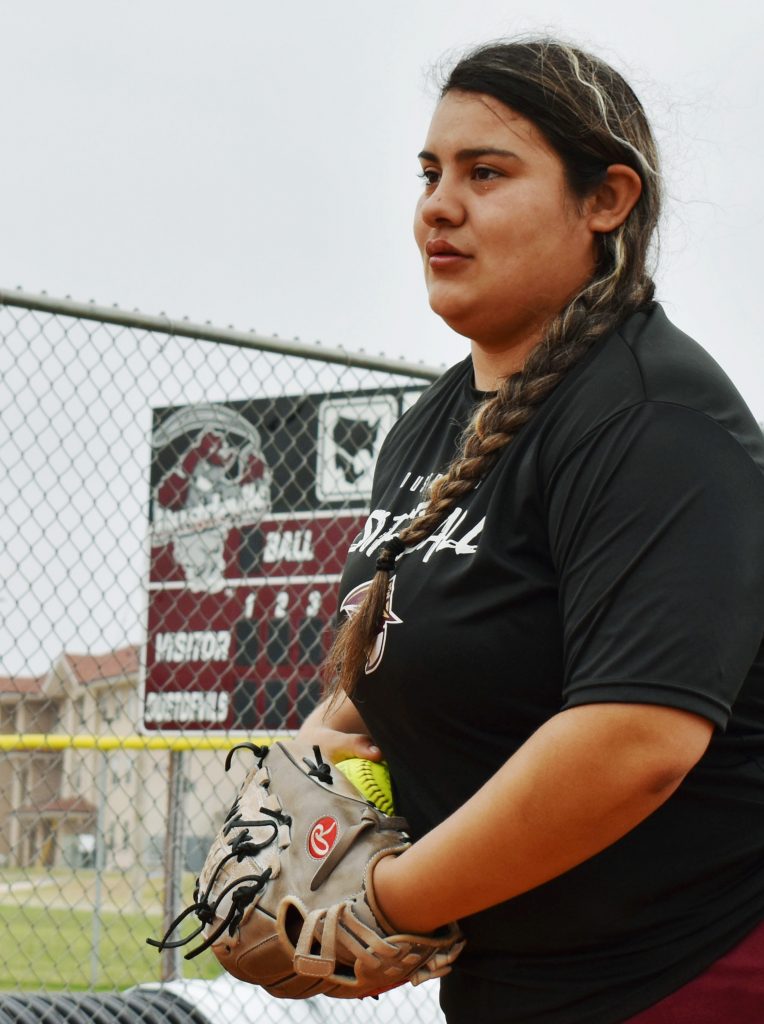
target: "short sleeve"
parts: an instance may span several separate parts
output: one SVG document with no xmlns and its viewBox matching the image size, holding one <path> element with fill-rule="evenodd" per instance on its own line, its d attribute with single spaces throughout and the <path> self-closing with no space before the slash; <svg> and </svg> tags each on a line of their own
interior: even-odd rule
<svg viewBox="0 0 764 1024">
<path fill-rule="evenodd" d="M 615 416 L 577 444 L 551 471 L 547 488 L 550 543 L 559 578 L 565 664 L 564 707 L 604 701 L 650 703 L 672 706 L 700 714 L 724 729 L 741 686 L 761 644 L 764 631 L 764 475 L 750 453 L 728 431 L 698 411 L 666 403 L 644 402 Z"/>
</svg>

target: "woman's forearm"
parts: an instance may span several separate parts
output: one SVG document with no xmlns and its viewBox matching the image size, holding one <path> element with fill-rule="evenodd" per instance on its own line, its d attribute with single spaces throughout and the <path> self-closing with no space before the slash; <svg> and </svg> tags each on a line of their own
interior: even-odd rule
<svg viewBox="0 0 764 1024">
<path fill-rule="evenodd" d="M 606 848 L 637 825 L 665 801 L 704 752 L 714 727 L 704 719 L 684 711 L 648 705 L 596 704 L 564 711 L 543 725 L 468 802 L 398 858 L 384 858 L 375 870 L 374 885 L 382 910 L 399 930 L 423 932 L 512 898 L 559 875 Z"/>
</svg>

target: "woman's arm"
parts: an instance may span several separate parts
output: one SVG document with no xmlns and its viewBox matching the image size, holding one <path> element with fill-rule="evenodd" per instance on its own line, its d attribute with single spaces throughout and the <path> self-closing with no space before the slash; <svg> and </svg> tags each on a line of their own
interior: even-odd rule
<svg viewBox="0 0 764 1024">
<path fill-rule="evenodd" d="M 334 762 L 351 757 L 358 757 L 376 761 L 382 760 L 382 753 L 374 743 L 361 716 L 350 699 L 343 693 L 333 705 L 328 699 L 320 703 L 306 719 L 295 738 L 308 743 L 320 745 L 323 756 Z"/>
<path fill-rule="evenodd" d="M 598 853 L 632 829 L 669 798 L 706 749 L 714 726 L 702 717 L 673 708 L 651 705 L 609 703 L 584 705 L 561 712 L 544 724 L 468 802 L 397 858 L 384 858 L 374 871 L 374 886 L 381 908 L 391 922 L 402 931 L 423 932 L 512 898 L 553 878 Z"/>
</svg>

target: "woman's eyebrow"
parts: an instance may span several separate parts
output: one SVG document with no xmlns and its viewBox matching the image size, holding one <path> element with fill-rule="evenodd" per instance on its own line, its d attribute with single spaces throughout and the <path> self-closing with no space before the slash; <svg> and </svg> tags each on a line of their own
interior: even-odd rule
<svg viewBox="0 0 764 1024">
<path fill-rule="evenodd" d="M 466 161 L 486 156 L 496 156 L 520 159 L 515 152 L 495 147 L 475 147 L 458 150 L 454 157 L 458 161 Z M 423 150 L 418 155 L 418 159 L 440 163 L 439 158 L 431 151 Z"/>
</svg>

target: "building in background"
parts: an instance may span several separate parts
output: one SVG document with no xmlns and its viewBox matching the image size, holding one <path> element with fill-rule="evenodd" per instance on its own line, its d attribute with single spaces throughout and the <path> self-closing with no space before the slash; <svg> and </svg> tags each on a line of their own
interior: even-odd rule
<svg viewBox="0 0 764 1024">
<path fill-rule="evenodd" d="M 108 752 L 70 748 L 59 751 L 16 751 L 0 755 L 0 864 L 18 867 L 92 867 L 100 809 L 107 870 L 157 866 L 164 855 L 169 752 L 120 749 Z M 99 655 L 62 654 L 43 677 L 0 678 L 0 729 L 3 734 L 32 733 L 96 736 L 134 736 L 140 724 L 139 651 L 133 646 Z M 186 866 L 196 870 L 201 853 L 220 824 L 221 791 L 230 786 L 233 799 L 234 783 L 226 778 L 220 752 L 192 751 L 184 756 L 184 805 Z"/>
</svg>

